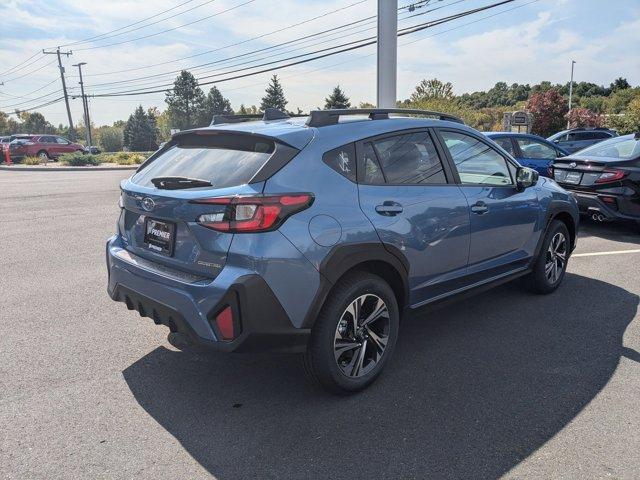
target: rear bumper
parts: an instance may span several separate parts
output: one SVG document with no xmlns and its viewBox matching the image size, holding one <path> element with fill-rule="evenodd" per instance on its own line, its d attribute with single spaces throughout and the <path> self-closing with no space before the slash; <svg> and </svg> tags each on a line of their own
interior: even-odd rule
<svg viewBox="0 0 640 480">
<path fill-rule="evenodd" d="M 280 352 L 299 353 L 305 350 L 310 330 L 295 328 L 282 306 L 263 278 L 258 274 L 225 268 L 215 280 L 178 278 L 151 272 L 148 266 L 125 261 L 118 253 L 122 249 L 115 235 L 108 241 L 106 251 L 109 277 L 108 292 L 113 300 L 125 303 L 130 310 L 136 310 L 141 316 L 153 319 L 155 323 L 167 326 L 171 332 L 181 333 L 192 342 L 216 350 L 228 352 Z M 215 322 L 216 315 L 229 305 L 234 313 L 234 329 L 237 336 L 231 341 L 222 341 Z"/>
<path fill-rule="evenodd" d="M 581 214 L 587 214 L 600 213 L 609 219 L 632 220 L 640 220 L 640 206 L 636 205 L 627 197 L 620 195 L 614 195 L 608 194 L 604 196 L 615 198 L 615 204 L 611 205 L 604 202 L 599 195 L 572 191 L 571 193 L 577 200 L 579 210 Z"/>
</svg>

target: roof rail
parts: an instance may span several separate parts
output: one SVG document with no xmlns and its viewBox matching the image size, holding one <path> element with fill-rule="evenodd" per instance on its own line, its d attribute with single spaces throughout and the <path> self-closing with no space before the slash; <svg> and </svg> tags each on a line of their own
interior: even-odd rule
<svg viewBox="0 0 640 480">
<path fill-rule="evenodd" d="M 418 115 L 432 117 L 443 120 L 464 124 L 463 120 L 455 116 L 440 112 L 424 110 L 395 108 L 395 109 L 370 108 L 372 109 L 347 109 L 317 110 L 311 111 L 307 125 L 311 127 L 320 127 L 338 124 L 340 116 L 355 115 L 368 115 L 371 120 L 390 119 L 389 114 L 393 113 L 411 115 Z"/>
<path fill-rule="evenodd" d="M 262 119 L 263 121 L 278 120 L 290 118 L 289 114 L 276 108 L 268 107 L 263 114 L 243 114 L 239 115 L 231 114 L 215 114 L 210 125 L 216 125 L 228 123 L 239 123 L 254 120 Z"/>
</svg>

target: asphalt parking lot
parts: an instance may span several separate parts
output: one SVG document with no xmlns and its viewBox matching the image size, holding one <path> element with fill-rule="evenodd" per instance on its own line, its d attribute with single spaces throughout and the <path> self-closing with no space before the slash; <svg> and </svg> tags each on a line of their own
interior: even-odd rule
<svg viewBox="0 0 640 480">
<path fill-rule="evenodd" d="M 532 296 L 511 284 L 436 310 L 414 312 L 404 320 L 395 357 L 383 377 L 366 392 L 347 398 L 331 397 L 305 381 L 298 357 L 209 354 L 177 351 L 166 342 L 166 331 L 107 297 L 103 242 L 115 230 L 119 181 L 131 172 L 4 172 L 0 172 L 0 317 L 0 478 L 320 478 L 640 478 L 640 315 L 640 234 L 627 226 L 584 224 L 563 286 L 551 296 Z"/>
</svg>

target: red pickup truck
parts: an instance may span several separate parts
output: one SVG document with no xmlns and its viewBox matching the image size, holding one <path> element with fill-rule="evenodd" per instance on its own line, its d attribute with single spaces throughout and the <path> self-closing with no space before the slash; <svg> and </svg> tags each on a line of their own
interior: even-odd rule
<svg viewBox="0 0 640 480">
<path fill-rule="evenodd" d="M 18 161 L 25 157 L 32 156 L 36 156 L 45 159 L 56 159 L 63 154 L 78 151 L 84 151 L 84 146 L 77 143 L 73 143 L 62 137 L 54 135 L 14 135 L 8 146 L 12 161 Z"/>
</svg>

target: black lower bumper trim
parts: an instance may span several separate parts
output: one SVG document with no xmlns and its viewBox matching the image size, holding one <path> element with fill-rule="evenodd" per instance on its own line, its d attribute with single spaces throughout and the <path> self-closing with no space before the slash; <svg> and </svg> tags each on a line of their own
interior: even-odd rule
<svg viewBox="0 0 640 480">
<path fill-rule="evenodd" d="M 217 350 L 229 352 L 261 352 L 300 353 L 305 351 L 310 330 L 295 328 L 281 305 L 264 280 L 259 275 L 248 275 L 238 279 L 215 307 L 207 315 L 215 332 L 214 316 L 226 306 L 232 306 L 235 315 L 239 315 L 239 327 L 240 335 L 232 341 L 217 341 L 204 338 L 197 334 L 181 313 L 172 307 L 159 302 L 122 285 L 117 285 L 111 295 L 114 300 L 124 302 L 129 310 L 136 310 L 141 316 L 153 319 L 156 324 L 167 326 L 171 332 L 183 334 L 190 342 Z"/>
</svg>

